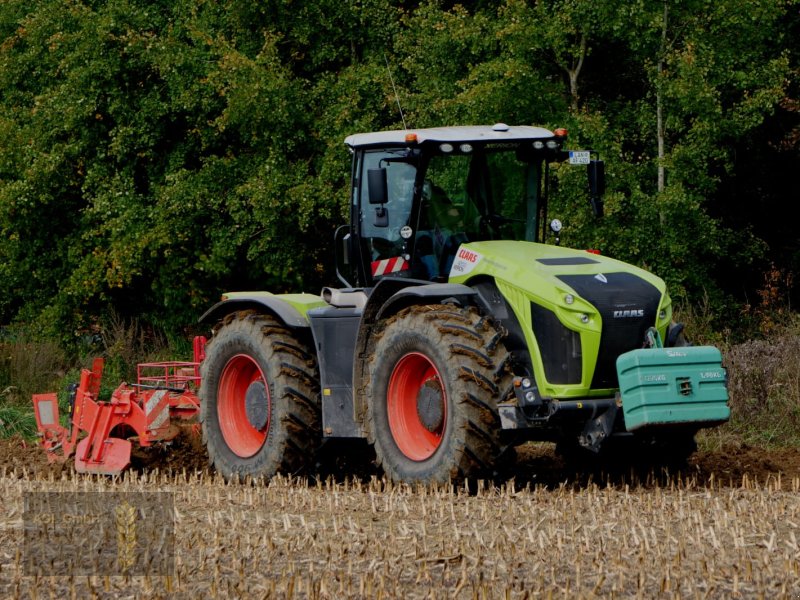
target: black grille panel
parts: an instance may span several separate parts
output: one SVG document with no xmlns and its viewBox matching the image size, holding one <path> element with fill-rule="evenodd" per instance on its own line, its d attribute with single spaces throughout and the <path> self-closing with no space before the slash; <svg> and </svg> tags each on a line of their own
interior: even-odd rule
<svg viewBox="0 0 800 600">
<path fill-rule="evenodd" d="M 582 376 L 582 356 L 580 334 L 565 327 L 553 312 L 535 303 L 531 303 L 533 329 L 541 354 L 546 378 L 550 384 L 577 384 L 581 382 Z"/>
<path fill-rule="evenodd" d="M 603 325 L 597 362 L 591 387 L 597 389 L 618 387 L 616 360 L 620 354 L 642 347 L 646 330 L 655 324 L 657 311 L 661 296 L 657 288 L 641 278 L 629 273 L 613 273 L 602 275 L 563 275 L 558 278 L 571 287 L 581 297 L 592 304 L 601 314 Z"/>
<path fill-rule="evenodd" d="M 561 258 L 546 258 L 536 259 L 539 263 L 550 266 L 565 266 L 574 265 L 595 264 L 600 261 L 586 257 L 563 257 Z"/>
</svg>

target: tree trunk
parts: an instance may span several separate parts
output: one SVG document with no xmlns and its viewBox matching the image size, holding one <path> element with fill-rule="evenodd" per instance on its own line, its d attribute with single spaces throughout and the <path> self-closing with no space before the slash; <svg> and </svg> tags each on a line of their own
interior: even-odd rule
<svg viewBox="0 0 800 600">
<path fill-rule="evenodd" d="M 656 85 L 656 104 L 658 159 L 657 174 L 657 192 L 663 192 L 665 188 L 665 169 L 664 165 L 665 153 L 665 139 L 662 92 L 662 81 L 665 63 L 667 39 L 668 4 L 665 0 L 664 5 L 662 29 L 660 54 L 658 61 L 658 71 Z"/>
<path fill-rule="evenodd" d="M 572 63 L 571 67 L 564 67 L 568 75 L 570 86 L 570 107 L 572 112 L 576 113 L 578 109 L 579 103 L 578 78 L 583 64 L 586 53 L 587 42 L 586 35 L 582 33 L 580 41 L 580 47 L 578 59 Z"/>
</svg>

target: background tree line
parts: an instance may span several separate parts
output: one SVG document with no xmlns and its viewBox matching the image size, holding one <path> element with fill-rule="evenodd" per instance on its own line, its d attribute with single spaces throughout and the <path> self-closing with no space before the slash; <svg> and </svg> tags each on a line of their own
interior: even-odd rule
<svg viewBox="0 0 800 600">
<path fill-rule="evenodd" d="M 402 127 L 387 68 L 389 63 L 409 127 L 503 122 L 568 127 L 571 147 L 591 147 L 605 157 L 609 185 L 605 220 L 594 221 L 585 199 L 585 174 L 555 168 L 557 195 L 551 214 L 564 220 L 566 245 L 599 248 L 603 253 L 649 268 L 669 281 L 673 297 L 692 303 L 706 298 L 722 323 L 731 323 L 745 304 L 763 300 L 765 275 L 784 302 L 792 289 L 790 274 L 800 272 L 800 238 L 793 215 L 800 197 L 799 13 L 797 0 L 593 0 L 422 2 L 371 0 L 4 0 L 0 5 L 0 324 L 18 323 L 66 342 L 89 330 L 109 307 L 122 315 L 139 315 L 171 332 L 191 323 L 226 289 L 313 290 L 333 281 L 332 233 L 346 217 L 349 156 L 341 141 L 349 133 Z"/>
</svg>

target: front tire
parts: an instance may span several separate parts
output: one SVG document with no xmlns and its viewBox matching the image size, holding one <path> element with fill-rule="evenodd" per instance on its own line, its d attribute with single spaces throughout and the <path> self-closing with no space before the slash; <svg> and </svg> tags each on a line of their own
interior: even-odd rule
<svg viewBox="0 0 800 600">
<path fill-rule="evenodd" d="M 366 393 L 369 403 L 369 438 L 375 449 L 377 461 L 391 480 L 398 482 L 440 482 L 492 475 L 495 461 L 502 451 L 499 440 L 500 424 L 496 407 L 498 399 L 511 389 L 511 375 L 506 366 L 508 353 L 500 342 L 503 334 L 492 326 L 490 320 L 470 310 L 443 305 L 411 306 L 390 319 L 372 351 Z"/>
<path fill-rule="evenodd" d="M 204 442 L 207 448 L 210 462 L 226 479 L 250 477 L 271 477 L 278 472 L 296 473 L 310 462 L 318 445 L 320 416 L 318 372 L 314 355 L 300 338 L 272 317 L 252 312 L 241 312 L 229 316 L 220 324 L 206 349 L 206 357 L 201 366 L 200 413 Z"/>
</svg>

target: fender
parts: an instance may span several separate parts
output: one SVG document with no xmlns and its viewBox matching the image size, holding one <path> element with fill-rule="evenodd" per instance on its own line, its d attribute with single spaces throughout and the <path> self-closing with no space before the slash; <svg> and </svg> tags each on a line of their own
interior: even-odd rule
<svg viewBox="0 0 800 600">
<path fill-rule="evenodd" d="M 484 310 L 488 309 L 478 291 L 463 284 L 439 283 L 427 283 L 427 284 L 404 288 L 394 293 L 383 305 L 377 313 L 376 321 L 396 313 L 408 306 L 419 304 L 437 303 L 451 298 L 462 305 L 478 305 Z"/>
<path fill-rule="evenodd" d="M 286 294 L 276 295 L 262 291 L 254 292 L 232 292 L 224 294 L 221 301 L 212 307 L 199 318 L 199 323 L 214 323 L 229 313 L 242 310 L 253 309 L 272 314 L 285 325 L 291 328 L 309 328 L 309 322 L 306 314 L 310 309 L 327 305 L 321 297 L 311 294 Z"/>
</svg>

